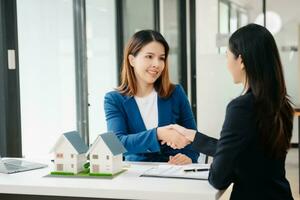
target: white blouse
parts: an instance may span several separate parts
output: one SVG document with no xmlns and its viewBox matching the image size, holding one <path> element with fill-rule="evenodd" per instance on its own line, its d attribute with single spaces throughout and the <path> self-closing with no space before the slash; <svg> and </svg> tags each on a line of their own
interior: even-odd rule
<svg viewBox="0 0 300 200">
<path fill-rule="evenodd" d="M 140 97 L 134 96 L 135 100 L 137 104 L 144 123 L 146 127 L 147 130 L 152 129 L 158 126 L 158 110 L 157 97 L 157 93 L 154 89 L 150 94 L 144 97 Z"/>
</svg>

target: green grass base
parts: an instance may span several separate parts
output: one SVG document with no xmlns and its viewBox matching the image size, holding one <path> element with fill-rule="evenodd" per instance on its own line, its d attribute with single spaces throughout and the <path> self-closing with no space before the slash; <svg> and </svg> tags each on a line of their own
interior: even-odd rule
<svg viewBox="0 0 300 200">
<path fill-rule="evenodd" d="M 103 173 L 91 173 L 88 175 L 93 176 L 113 176 L 113 174 Z"/>
<path fill-rule="evenodd" d="M 77 174 L 75 174 L 71 172 L 61 172 L 55 171 L 50 173 L 50 175 L 61 176 L 66 176 L 71 177 L 69 176 L 78 177 L 113 177 L 118 175 L 126 171 L 126 169 L 122 169 L 122 170 L 114 174 L 106 173 L 89 173 L 89 170 L 85 170 L 80 172 Z"/>
<path fill-rule="evenodd" d="M 56 171 L 49 173 L 52 175 L 58 175 L 71 176 L 76 175 L 74 173 L 70 172 L 63 172 Z"/>
<path fill-rule="evenodd" d="M 126 169 L 122 169 L 122 170 L 114 174 L 108 173 L 91 173 L 88 175 L 93 176 L 115 176 L 120 174 L 124 172 L 125 170 L 126 172 Z"/>
</svg>

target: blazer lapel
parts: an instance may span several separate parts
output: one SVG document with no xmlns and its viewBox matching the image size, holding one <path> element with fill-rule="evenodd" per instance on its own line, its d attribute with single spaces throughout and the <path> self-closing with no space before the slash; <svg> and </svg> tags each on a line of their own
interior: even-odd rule
<svg viewBox="0 0 300 200">
<path fill-rule="evenodd" d="M 136 102 L 134 98 L 135 97 L 128 97 L 124 102 L 124 108 L 127 114 L 129 122 L 127 123 L 131 125 L 129 126 L 136 131 L 138 131 L 137 132 L 146 130 L 146 128 L 143 120 Z"/>
<path fill-rule="evenodd" d="M 161 126 L 170 125 L 168 124 L 172 123 L 172 110 L 171 101 L 168 99 L 164 99 L 158 96 L 158 124 L 159 128 Z"/>
</svg>

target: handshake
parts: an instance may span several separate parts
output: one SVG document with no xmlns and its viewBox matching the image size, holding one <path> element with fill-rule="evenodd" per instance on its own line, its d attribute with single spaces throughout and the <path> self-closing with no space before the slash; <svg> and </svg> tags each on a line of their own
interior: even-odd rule
<svg viewBox="0 0 300 200">
<path fill-rule="evenodd" d="M 189 144 L 193 141 L 196 134 L 196 130 L 188 129 L 176 124 L 171 124 L 173 125 L 169 125 L 157 128 L 157 135 L 158 139 L 161 143 L 162 144 L 166 144 L 174 149 L 181 149 L 185 147 L 185 146 Z"/>
</svg>

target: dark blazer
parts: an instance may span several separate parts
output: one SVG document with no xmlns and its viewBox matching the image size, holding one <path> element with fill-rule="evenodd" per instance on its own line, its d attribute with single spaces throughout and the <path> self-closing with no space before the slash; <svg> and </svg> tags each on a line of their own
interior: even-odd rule
<svg viewBox="0 0 300 200">
<path fill-rule="evenodd" d="M 246 94 L 235 99 L 230 102 L 227 107 L 225 119 L 219 140 L 209 137 L 199 132 L 196 135 L 192 147 L 199 152 L 213 156 L 213 161 L 211 165 L 209 176 L 209 181 L 211 185 L 218 189 L 225 189 L 232 183 L 234 183 L 230 199 L 235 200 L 289 200 L 293 199 L 291 192 L 289 183 L 285 176 L 285 158 L 281 160 L 270 159 L 265 156 L 259 144 L 259 135 L 255 121 L 254 100 L 254 96 L 250 90 Z"/>
<path fill-rule="evenodd" d="M 135 100 L 133 96 L 128 96 L 120 94 L 118 91 L 113 91 L 105 94 L 104 107 L 108 131 L 115 133 L 128 151 L 125 155 L 125 160 L 132 161 L 166 162 L 169 160 L 169 156 L 173 156 L 179 153 L 184 154 L 191 158 L 194 163 L 198 161 L 199 153 L 192 150 L 190 144 L 184 148 L 179 150 L 175 150 L 166 145 L 161 145 L 157 138 L 156 127 L 147 131 Z M 187 128 L 196 129 L 196 124 L 186 95 L 180 85 L 177 85 L 169 98 L 162 98 L 158 97 L 158 127 L 159 127 L 171 124 L 179 124 Z"/>
</svg>

